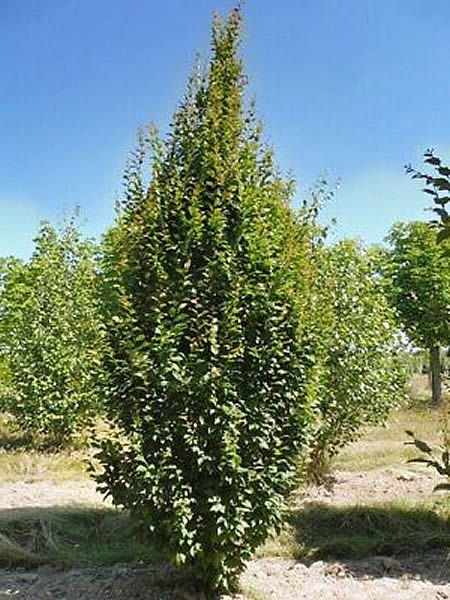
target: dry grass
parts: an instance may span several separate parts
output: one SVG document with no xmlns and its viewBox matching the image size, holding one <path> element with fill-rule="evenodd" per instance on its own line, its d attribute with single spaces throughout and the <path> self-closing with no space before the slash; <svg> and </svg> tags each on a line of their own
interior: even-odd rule
<svg viewBox="0 0 450 600">
<path fill-rule="evenodd" d="M 349 502 L 339 506 L 319 502 L 299 508 L 294 499 L 288 524 L 280 534 L 268 540 L 258 551 L 258 557 L 273 556 L 298 559 L 337 558 L 360 558 L 377 554 L 398 555 L 426 552 L 432 549 L 450 548 L 450 515 L 447 497 L 426 500 L 419 495 L 406 501 L 396 498 L 394 492 L 390 501 L 353 504 Z M 430 406 L 428 386 L 425 377 L 417 377 L 412 381 L 411 392 L 414 396 L 410 407 L 393 413 L 385 426 L 369 429 L 361 440 L 350 445 L 333 461 L 332 468 L 350 472 L 373 471 L 377 469 L 405 468 L 409 459 L 416 458 L 419 453 L 413 446 L 404 444 L 410 440 L 404 430 L 413 430 L 418 438 L 425 440 L 434 447 L 442 445 L 444 425 L 448 416 L 445 408 L 436 409 Z M 300 497 L 305 493 L 299 489 Z M 377 486 L 375 473 L 373 481 Z M 391 485 L 397 484 L 394 478 Z"/>
<path fill-rule="evenodd" d="M 341 506 L 314 504 L 292 511 L 287 525 L 281 534 L 267 541 L 258 551 L 258 557 L 274 556 L 302 560 L 349 558 L 360 559 L 364 557 L 380 555 L 398 556 L 425 553 L 431 550 L 450 549 L 450 524 L 448 503 L 444 501 L 420 504 L 403 502 L 389 502 L 372 506 L 357 505 Z"/>
<path fill-rule="evenodd" d="M 86 470 L 85 455 L 79 452 L 68 452 L 50 453 L 34 451 L 10 451 L 8 452 L 0 450 L 0 482 L 9 483 L 18 481 L 27 483 L 31 483 L 41 481 L 53 482 L 84 479 L 88 478 Z"/>
<path fill-rule="evenodd" d="M 361 440 L 350 445 L 333 461 L 333 468 L 351 471 L 369 470 L 387 467 L 398 467 L 403 465 L 409 460 L 417 456 L 417 450 L 410 445 L 405 445 L 409 440 L 405 430 L 412 430 L 419 439 L 425 440 L 432 445 L 439 445 L 442 441 L 442 434 L 446 417 L 444 409 L 436 408 L 431 408 L 426 405 L 421 407 L 415 406 L 411 408 L 403 409 L 392 414 L 385 427 L 371 428 Z"/>
<path fill-rule="evenodd" d="M 424 551 L 428 548 L 450 547 L 450 529 L 447 505 L 425 502 L 420 500 L 409 504 L 393 502 L 363 506 L 318 506 L 305 510 L 293 505 L 288 524 L 282 533 L 269 541 L 259 550 L 258 555 L 302 559 L 308 558 L 349 556 L 360 557 L 382 552 L 392 554 Z M 154 554 L 127 515 L 107 507 L 101 508 L 88 506 L 82 509 L 29 509 L 25 512 L 4 510 L 0 518 L 0 561 L 7 564 L 24 563 L 30 565 L 40 560 L 61 561 L 71 563 L 85 560 L 103 563 L 132 560 L 137 554 L 144 559 Z M 417 456 L 417 450 L 404 444 L 408 439 L 405 430 L 413 430 L 419 438 L 426 440 L 434 445 L 442 441 L 443 411 L 429 408 L 423 377 L 411 382 L 415 400 L 410 408 L 401 410 L 392 415 L 385 427 L 372 428 L 360 441 L 349 446 L 334 462 L 333 467 L 348 471 L 370 471 L 374 469 L 405 466 L 407 460 Z M 0 482 L 60 482 L 86 479 L 86 452 L 39 452 L 23 448 L 20 438 L 12 436 L 6 424 L 0 424 Z"/>
<path fill-rule="evenodd" d="M 409 395 L 412 405 L 424 405 L 431 402 L 431 391 L 429 377 L 426 375 L 414 374 L 411 378 L 408 391 Z"/>
<path fill-rule="evenodd" d="M 25 508 L 0 511 L 0 565 L 7 566 L 27 565 L 32 566 L 42 563 L 65 565 L 111 564 L 139 560 L 152 560 L 159 557 L 149 542 L 144 527 L 131 519 L 128 513 L 109 507 L 96 508 L 92 507 L 56 507 L 36 508 Z"/>
<path fill-rule="evenodd" d="M 26 434 L 20 432 L 15 429 L 12 419 L 6 415 L 0 413 L 0 483 L 24 482 L 29 483 L 41 481 L 53 482 L 84 479 L 88 479 L 87 468 L 88 450 L 62 450 L 58 451 L 50 450 L 37 450 L 30 446 L 30 441 Z"/>
</svg>

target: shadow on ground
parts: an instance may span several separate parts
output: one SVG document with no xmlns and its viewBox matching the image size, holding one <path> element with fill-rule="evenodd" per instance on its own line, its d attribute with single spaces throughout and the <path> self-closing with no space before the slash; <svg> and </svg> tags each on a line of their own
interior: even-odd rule
<svg viewBox="0 0 450 600">
<path fill-rule="evenodd" d="M 127 512 L 108 507 L 95 508 L 89 507 L 31 507 L 4 509 L 0 511 L 0 566 L 12 567 L 20 565 L 29 566 L 48 563 L 71 566 L 71 565 L 114 564 L 118 562 L 157 560 L 161 559 L 149 542 L 149 537 L 142 525 L 131 518 Z"/>
<path fill-rule="evenodd" d="M 450 582 L 450 536 L 449 503 L 441 503 L 431 508 L 404 506 L 362 506 L 336 507 L 320 504 L 310 504 L 292 514 L 290 520 L 295 536 L 296 558 L 307 563 L 318 560 L 335 561 L 345 564 L 353 575 L 359 577 L 367 576 L 418 577 L 440 584 Z"/>
<path fill-rule="evenodd" d="M 110 507 L 100 508 L 76 507 L 64 508 L 55 506 L 42 508 L 15 508 L 0 510 L 0 598 L 14 596 L 26 600 L 44 600 L 50 597 L 77 600 L 81 598 L 100 600 L 171 600 L 177 598 L 205 598 L 197 592 L 197 588 L 189 572 L 180 571 L 170 566 L 163 556 L 155 551 L 149 542 L 148 532 L 125 512 Z"/>
<path fill-rule="evenodd" d="M 15 450 L 28 449 L 31 447 L 31 439 L 29 435 L 19 432 L 11 431 L 8 429 L 0 427 L 0 450 L 7 451 Z"/>
<path fill-rule="evenodd" d="M 42 508 L 15 508 L 0 510 L 0 567 L 41 568 L 38 584 L 65 586 L 64 581 L 75 590 L 84 576 L 86 585 L 92 569 L 92 589 L 99 590 L 113 581 L 115 592 L 122 589 L 123 597 L 134 597 L 130 590 L 144 589 L 149 577 L 155 584 L 174 580 L 173 573 L 168 573 L 164 557 L 156 553 L 149 542 L 148 532 L 125 512 L 107 506 L 102 508 L 80 507 L 65 508 L 55 506 Z M 310 504 L 292 513 L 290 520 L 294 535 L 292 551 L 298 561 L 308 566 L 320 560 L 324 561 L 320 571 L 327 575 L 340 577 L 369 578 L 391 577 L 396 579 L 419 578 L 441 586 L 450 583 L 450 523 L 448 517 L 450 508 L 441 502 L 429 508 L 414 506 L 368 506 L 335 507 L 319 504 Z M 20 573 L 15 575 L 11 585 L 22 586 Z M 62 568 L 70 570 L 59 573 L 55 571 Z M 158 597 L 165 598 L 167 590 Z"/>
</svg>

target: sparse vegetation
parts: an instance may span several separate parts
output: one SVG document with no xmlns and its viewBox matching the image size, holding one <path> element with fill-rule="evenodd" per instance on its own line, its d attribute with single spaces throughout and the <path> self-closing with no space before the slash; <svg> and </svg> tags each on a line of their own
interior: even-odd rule
<svg viewBox="0 0 450 600">
<path fill-rule="evenodd" d="M 446 502 L 425 504 L 419 506 L 415 503 L 396 502 L 370 506 L 351 506 L 337 507 L 314 505 L 293 511 L 288 520 L 288 525 L 281 536 L 260 549 L 259 555 L 275 554 L 300 560 L 315 559 L 364 558 L 370 556 L 396 556 L 426 552 L 432 549 L 450 548 L 450 533 L 449 508 Z"/>
<path fill-rule="evenodd" d="M 412 428 L 418 432 L 419 436 L 434 443 L 438 443 L 442 434 L 442 409 L 431 409 L 426 403 L 421 407 L 417 407 L 417 403 L 413 408 L 397 410 L 390 417 L 385 427 L 377 427 L 368 431 L 362 440 L 355 443 L 346 448 L 338 455 L 333 463 L 334 468 L 351 471 L 368 470 L 386 467 L 401 467 L 417 455 L 416 449 L 404 444 L 407 439 L 405 431 Z"/>
</svg>

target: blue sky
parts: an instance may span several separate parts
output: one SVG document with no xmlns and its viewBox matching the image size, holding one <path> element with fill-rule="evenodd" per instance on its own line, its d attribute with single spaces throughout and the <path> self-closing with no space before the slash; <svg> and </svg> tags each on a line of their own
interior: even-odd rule
<svg viewBox="0 0 450 600">
<path fill-rule="evenodd" d="M 424 210 L 429 202 L 418 184 L 403 174 L 405 162 L 420 167 L 423 151 L 433 146 L 446 158 L 450 156 L 450 94 L 448 25 L 450 16 L 449 0 L 310 0 L 246 0 L 243 54 L 250 80 L 249 93 L 256 96 L 258 112 L 265 125 L 267 140 L 274 146 L 280 167 L 296 177 L 300 200 L 323 174 L 332 184 L 340 182 L 337 193 L 324 211 L 324 220 L 337 217 L 336 237 L 359 237 L 368 243 L 380 242 L 395 221 L 430 217 Z M 32 240 L 41 218 L 56 222 L 80 204 L 89 233 L 99 234 L 113 221 L 114 201 L 121 188 L 121 177 L 128 150 L 132 150 L 138 126 L 152 121 L 164 132 L 183 91 L 197 51 L 207 56 L 212 12 L 227 12 L 235 2 L 217 0 L 0 0 L 0 255 L 12 254 L 26 258 L 32 248 Z"/>
</svg>

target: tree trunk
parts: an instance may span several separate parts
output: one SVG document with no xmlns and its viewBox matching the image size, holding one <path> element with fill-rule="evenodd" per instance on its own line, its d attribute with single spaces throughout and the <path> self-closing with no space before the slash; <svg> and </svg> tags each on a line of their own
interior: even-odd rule
<svg viewBox="0 0 450 600">
<path fill-rule="evenodd" d="M 430 370 L 431 376 L 432 398 L 434 404 L 440 404 L 442 392 L 441 387 L 440 360 L 440 350 L 439 346 L 435 346 L 430 349 Z"/>
</svg>

